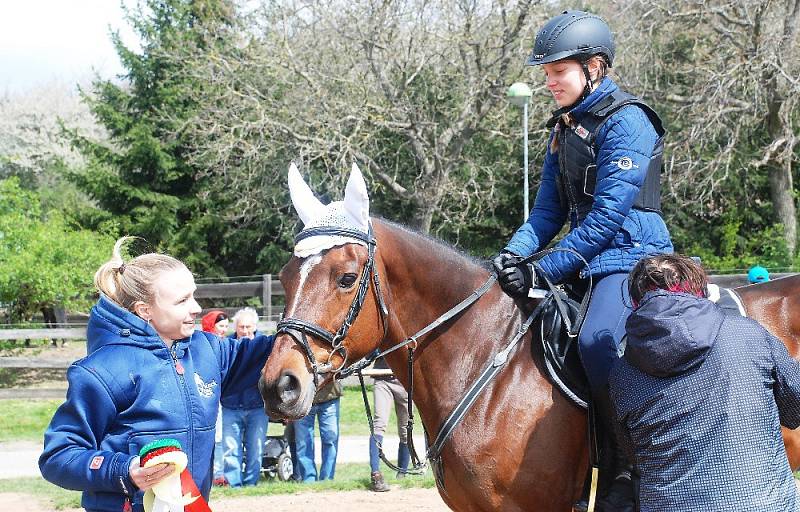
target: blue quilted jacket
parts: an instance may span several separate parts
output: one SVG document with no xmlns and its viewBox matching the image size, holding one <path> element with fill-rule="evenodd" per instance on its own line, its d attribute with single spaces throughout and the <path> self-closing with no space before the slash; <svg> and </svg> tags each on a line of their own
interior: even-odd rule
<svg viewBox="0 0 800 512">
<path fill-rule="evenodd" d="M 45 434 L 43 452 L 38 462 L 43 478 L 61 487 L 83 491 L 81 506 L 88 511 L 121 512 L 126 498 L 131 500 L 135 512 L 142 510 L 142 493 L 130 480 L 128 471 L 131 462 L 145 443 L 164 438 L 174 438 L 179 441 L 189 460 L 189 470 L 204 497 L 208 497 L 211 484 L 215 427 L 221 392 L 234 393 L 258 375 L 272 349 L 273 337 L 258 336 L 253 339 L 223 341 L 211 334 L 197 331 L 189 338 L 175 341 L 171 352 L 148 323 L 102 296 L 91 312 L 87 333 L 87 357 L 72 364 L 67 373 L 69 384 L 66 400 L 57 410 Z"/>
<path fill-rule="evenodd" d="M 541 183 L 528 219 L 515 233 L 504 250 L 524 257 L 545 248 L 559 232 L 566 221 L 570 220 L 570 232 L 555 246 L 574 250 L 589 262 L 588 273 L 598 277 L 631 270 L 638 260 L 649 255 L 672 252 L 673 248 L 667 228 L 659 214 L 632 208 L 645 177 L 651 155 L 658 137 L 654 128 L 644 111 L 634 104 L 620 109 L 607 120 L 598 132 L 597 178 L 592 209 L 581 223 L 576 218 L 568 219 L 568 208 L 561 205 L 557 187 L 560 172 L 557 153 L 547 152 L 543 166 Z M 567 252 L 557 252 L 540 259 L 540 265 L 551 281 L 558 283 L 573 277 L 578 273 L 585 278 L 587 271 L 579 258 Z M 619 88 L 610 78 L 605 78 L 594 91 L 570 112 L 577 122 L 597 102 Z M 633 162 L 633 168 L 622 168 L 618 163 L 622 157 L 629 157 Z"/>
<path fill-rule="evenodd" d="M 780 425 L 793 429 L 800 425 L 800 363 L 790 357 L 784 344 L 751 319 L 728 315 L 709 300 L 686 294 L 658 291 L 646 294 L 639 308 L 632 313 L 626 323 L 627 341 L 623 357 L 616 361 L 609 380 L 610 390 L 620 428 L 620 444 L 630 454 L 641 475 L 640 500 L 642 512 L 695 512 L 699 511 L 776 512 L 800 512 L 800 504 L 781 435 Z"/>
</svg>

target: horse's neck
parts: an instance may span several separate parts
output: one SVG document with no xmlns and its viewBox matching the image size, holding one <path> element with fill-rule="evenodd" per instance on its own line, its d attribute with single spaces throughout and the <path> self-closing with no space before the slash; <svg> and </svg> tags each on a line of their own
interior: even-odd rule
<svg viewBox="0 0 800 512">
<path fill-rule="evenodd" d="M 393 226 L 383 226 L 387 232 L 378 234 L 379 249 L 386 273 L 387 289 L 391 296 L 391 320 L 387 345 L 393 345 L 416 333 L 467 297 L 489 279 L 489 272 L 468 259 L 448 248 L 424 237 Z M 519 315 L 511 300 L 495 286 L 469 308 L 420 340 L 414 358 L 414 397 L 429 429 L 432 422 L 438 424 L 460 397 L 460 392 L 468 387 L 472 378 L 480 372 L 501 342 L 510 338 L 509 334 L 518 323 Z M 387 361 L 400 380 L 409 387 L 406 351 L 397 351 L 387 356 Z"/>
</svg>

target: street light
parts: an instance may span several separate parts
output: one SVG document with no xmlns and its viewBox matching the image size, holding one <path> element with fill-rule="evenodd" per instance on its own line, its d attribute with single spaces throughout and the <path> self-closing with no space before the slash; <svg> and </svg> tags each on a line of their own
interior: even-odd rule
<svg viewBox="0 0 800 512">
<path fill-rule="evenodd" d="M 527 221 L 530 209 L 529 204 L 528 160 L 528 104 L 532 94 L 530 87 L 526 83 L 520 82 L 516 82 L 509 87 L 507 91 L 506 96 L 509 102 L 519 107 L 523 107 L 523 151 L 524 173 L 524 203 L 523 220 Z"/>
</svg>

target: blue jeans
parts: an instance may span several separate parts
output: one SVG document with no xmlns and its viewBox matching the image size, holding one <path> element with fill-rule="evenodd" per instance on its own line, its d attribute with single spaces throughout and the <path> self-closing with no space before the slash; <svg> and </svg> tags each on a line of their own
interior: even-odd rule
<svg viewBox="0 0 800 512">
<path fill-rule="evenodd" d="M 619 344 L 625 334 L 625 323 L 631 312 L 631 302 L 628 292 L 628 273 L 617 273 L 606 276 L 595 282 L 585 320 L 579 336 L 580 355 L 587 375 L 592 394 L 606 393 L 608 378 L 614 362 L 619 358 L 618 351 Z"/>
<path fill-rule="evenodd" d="M 231 487 L 256 485 L 259 479 L 268 426 L 268 418 L 263 408 L 243 409 L 223 409 L 224 476 Z M 243 457 L 242 448 L 244 448 L 244 469 L 242 465 Z"/>
<path fill-rule="evenodd" d="M 295 442 L 300 478 L 305 482 L 330 479 L 334 479 L 338 444 L 339 430 L 340 400 L 339 398 L 313 405 L 308 415 L 294 423 L 295 433 Z M 322 451 L 322 460 L 318 474 L 315 463 L 314 430 L 315 418 L 318 418 Z"/>
<path fill-rule="evenodd" d="M 217 421 L 215 428 L 215 443 L 213 465 L 213 479 L 215 480 L 223 477 L 224 464 L 223 459 L 224 449 L 222 439 L 222 407 L 219 406 Z"/>
</svg>

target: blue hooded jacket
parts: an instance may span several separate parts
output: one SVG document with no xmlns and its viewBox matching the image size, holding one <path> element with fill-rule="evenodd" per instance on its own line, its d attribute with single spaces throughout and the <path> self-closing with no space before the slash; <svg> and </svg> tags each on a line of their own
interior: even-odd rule
<svg viewBox="0 0 800 512">
<path fill-rule="evenodd" d="M 626 324 L 627 334 L 624 356 L 617 361 L 611 373 L 609 384 L 618 422 L 620 444 L 631 456 L 641 475 L 640 506 L 641 512 L 683 512 L 735 510 L 739 512 L 799 511 L 800 504 L 781 435 L 781 424 L 793 429 L 800 425 L 800 363 L 790 357 L 784 344 L 751 319 L 726 314 L 713 302 L 687 294 L 657 291 L 646 294 L 639 308 L 631 314 Z"/>
<path fill-rule="evenodd" d="M 84 491 L 81 504 L 88 511 L 122 511 L 126 497 L 131 499 L 134 511 L 142 510 L 142 494 L 129 478 L 129 466 L 144 444 L 167 437 L 177 439 L 188 457 L 190 471 L 203 496 L 208 499 L 211 484 L 215 426 L 221 391 L 232 392 L 256 379 L 272 348 L 274 337 L 259 336 L 253 339 L 223 341 L 212 335 L 196 330 L 190 338 L 175 341 L 171 352 L 149 324 L 105 297 L 101 298 L 91 311 L 87 332 L 87 357 L 72 363 L 67 373 L 69 384 L 66 401 L 57 410 L 45 434 L 44 450 L 38 462 L 43 478 L 61 487 Z"/>
<path fill-rule="evenodd" d="M 596 184 L 592 209 L 580 225 L 577 219 L 568 219 L 568 207 L 561 205 L 557 185 L 560 173 L 557 153 L 546 152 L 540 186 L 528 219 L 515 233 L 504 250 L 525 257 L 545 248 L 559 232 L 566 221 L 570 220 L 570 232 L 555 246 L 574 250 L 589 262 L 588 274 L 599 277 L 614 273 L 630 271 L 639 259 L 649 255 L 673 252 L 673 248 L 667 228 L 659 214 L 632 208 L 646 175 L 648 166 L 658 135 L 644 111 L 633 104 L 623 108 L 611 115 L 599 130 L 596 142 L 598 147 Z M 544 257 L 539 262 L 544 272 L 552 282 L 559 283 L 579 273 L 586 278 L 587 272 L 582 261 L 573 254 L 560 251 Z M 619 88 L 610 78 L 606 78 L 584 100 L 569 112 L 578 123 L 593 105 Z M 623 157 L 629 157 L 633 163 L 632 169 L 618 164 Z"/>
</svg>

